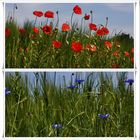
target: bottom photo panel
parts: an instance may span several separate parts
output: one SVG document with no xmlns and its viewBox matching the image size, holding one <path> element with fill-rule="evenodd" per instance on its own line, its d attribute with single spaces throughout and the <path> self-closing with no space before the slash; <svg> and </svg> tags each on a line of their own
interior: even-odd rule
<svg viewBox="0 0 140 140">
<path fill-rule="evenodd" d="M 6 72 L 5 77 L 5 137 L 134 137 L 134 73 L 132 72 Z"/>
</svg>

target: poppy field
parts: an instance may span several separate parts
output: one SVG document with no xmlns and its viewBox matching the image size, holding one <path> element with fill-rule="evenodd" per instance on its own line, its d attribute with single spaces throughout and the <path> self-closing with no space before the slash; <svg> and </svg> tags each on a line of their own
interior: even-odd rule
<svg viewBox="0 0 140 140">
<path fill-rule="evenodd" d="M 5 95 L 5 136 L 8 137 L 134 137 L 134 91 L 133 87 L 134 81 L 131 73 L 131 77 L 125 72 L 114 72 L 110 73 L 92 72 L 88 72 L 86 73 L 78 72 L 71 73 L 67 72 L 64 76 L 62 72 L 59 73 L 55 72 L 52 73 L 48 72 L 40 72 L 31 73 L 33 72 L 17 73 L 6 73 L 6 79 L 5 86 L 6 84 Z"/>
<path fill-rule="evenodd" d="M 123 33 L 117 33 L 113 37 L 108 27 L 108 23 L 112 24 L 110 19 L 106 16 L 102 23 L 96 23 L 93 11 L 89 9 L 89 12 L 85 14 L 83 9 L 78 5 L 74 6 L 71 10 L 71 16 L 69 17 L 69 21 L 66 21 L 60 25 L 59 13 L 63 11 L 50 11 L 49 8 L 46 12 L 42 12 L 41 9 L 32 11 L 31 15 L 34 15 L 34 21 L 27 20 L 22 27 L 18 25 L 18 20 L 11 16 L 6 19 L 5 36 L 5 42 L 6 68 L 133 68 L 134 64 L 134 39 L 129 34 Z M 81 20 L 77 23 L 73 18 L 81 16 Z M 45 22 L 41 22 L 37 24 L 41 19 L 43 17 L 47 18 Z M 17 6 L 12 10 L 16 13 Z"/>
</svg>

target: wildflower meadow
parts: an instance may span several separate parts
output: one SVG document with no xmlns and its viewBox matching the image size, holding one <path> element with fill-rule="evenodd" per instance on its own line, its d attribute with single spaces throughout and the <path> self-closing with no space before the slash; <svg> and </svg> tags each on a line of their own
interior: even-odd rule
<svg viewBox="0 0 140 140">
<path fill-rule="evenodd" d="M 68 72 L 62 73 L 64 72 L 26 72 L 18 73 L 10 72 L 12 73 L 7 72 L 6 76 L 5 103 L 5 136 L 8 137 L 134 137 L 134 90 L 133 85 L 135 81 L 133 79 L 134 77 L 132 72 L 131 75 L 126 72 L 74 72 L 72 73 Z"/>
<path fill-rule="evenodd" d="M 128 34 L 121 32 L 116 34 L 112 36 L 109 28 L 107 27 L 109 22 L 111 25 L 112 19 L 108 19 L 108 15 L 103 19 L 102 23 L 96 23 L 94 14 L 94 10 L 89 10 L 87 14 L 80 6 L 80 4 L 75 4 L 71 10 L 71 15 L 68 20 L 64 21 L 64 23 L 60 24 L 60 18 L 59 13 L 68 11 L 60 11 L 57 8 L 56 11 L 51 11 L 47 8 L 46 12 L 42 12 L 40 8 L 39 10 L 34 9 L 30 15 L 34 15 L 34 21 L 26 20 L 23 25 L 18 25 L 18 19 L 15 19 L 14 15 L 18 10 L 18 6 L 13 6 L 13 15 L 6 18 L 5 37 L 5 42 L 6 68 L 133 68 L 134 64 L 134 41 L 133 37 Z M 80 15 L 81 19 L 77 22 L 72 18 L 77 17 L 77 19 Z M 41 18 L 46 17 L 46 22 L 41 22 Z"/>
</svg>

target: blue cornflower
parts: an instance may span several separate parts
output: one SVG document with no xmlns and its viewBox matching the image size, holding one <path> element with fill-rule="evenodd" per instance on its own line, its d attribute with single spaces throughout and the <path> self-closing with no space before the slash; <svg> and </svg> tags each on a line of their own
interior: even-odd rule
<svg viewBox="0 0 140 140">
<path fill-rule="evenodd" d="M 111 114 L 101 115 L 103 114 L 98 114 L 99 117 L 103 119 L 107 119 L 110 115 Z"/>
<path fill-rule="evenodd" d="M 61 129 L 62 127 L 62 125 L 60 124 L 54 124 L 53 123 L 52 128 L 57 129 Z"/>
<path fill-rule="evenodd" d="M 126 82 L 124 83 L 129 83 L 129 85 L 131 85 L 135 82 L 134 81 L 133 79 L 129 79 L 124 81 Z"/>
<path fill-rule="evenodd" d="M 78 87 L 76 85 L 72 85 L 66 88 L 70 89 L 74 89 Z"/>
<path fill-rule="evenodd" d="M 5 88 L 5 95 L 8 95 L 12 92 L 8 89 L 10 88 Z"/>
<path fill-rule="evenodd" d="M 84 82 L 84 80 L 76 79 L 75 82 L 79 84 L 82 84 L 80 83 Z"/>
</svg>

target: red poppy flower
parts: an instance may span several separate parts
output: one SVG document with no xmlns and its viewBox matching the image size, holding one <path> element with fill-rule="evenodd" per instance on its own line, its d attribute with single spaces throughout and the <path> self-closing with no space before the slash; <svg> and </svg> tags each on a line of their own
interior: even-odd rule
<svg viewBox="0 0 140 140">
<path fill-rule="evenodd" d="M 96 52 L 97 48 L 95 45 L 93 45 L 87 44 L 86 47 L 86 49 L 92 52 Z"/>
<path fill-rule="evenodd" d="M 90 44 L 87 44 L 86 47 L 87 50 L 90 50 L 91 46 Z"/>
<path fill-rule="evenodd" d="M 132 47 L 131 52 L 134 53 L 134 48 L 133 49 Z"/>
<path fill-rule="evenodd" d="M 111 48 L 112 47 L 112 43 L 109 41 L 105 41 L 104 44 L 107 48 Z"/>
<path fill-rule="evenodd" d="M 102 27 L 101 30 L 103 31 L 104 35 L 108 35 L 109 33 L 109 31 L 106 27 Z"/>
<path fill-rule="evenodd" d="M 96 33 L 97 36 L 103 36 L 104 35 L 103 30 L 99 29 L 98 29 Z"/>
<path fill-rule="evenodd" d="M 70 30 L 70 26 L 66 23 L 63 23 L 62 27 L 62 31 L 65 32 Z"/>
<path fill-rule="evenodd" d="M 82 14 L 82 9 L 77 5 L 73 8 L 73 12 L 76 14 Z"/>
<path fill-rule="evenodd" d="M 55 41 L 52 42 L 53 46 L 56 48 L 60 48 L 62 44 L 60 41 L 55 40 Z"/>
<path fill-rule="evenodd" d="M 6 28 L 5 31 L 5 36 L 8 37 L 10 36 L 11 32 L 12 31 L 8 28 Z"/>
<path fill-rule="evenodd" d="M 130 57 L 130 56 L 129 52 L 126 52 L 124 53 L 125 57 Z"/>
<path fill-rule="evenodd" d="M 72 50 L 75 52 L 81 52 L 83 48 L 81 43 L 79 42 L 73 41 L 72 44 Z"/>
<path fill-rule="evenodd" d="M 119 57 L 119 52 L 117 51 L 113 53 L 113 56 L 118 57 Z"/>
<path fill-rule="evenodd" d="M 131 60 L 132 63 L 134 63 L 134 57 L 132 57 Z"/>
<path fill-rule="evenodd" d="M 112 68 L 119 68 L 119 65 L 117 64 L 112 64 Z"/>
<path fill-rule="evenodd" d="M 38 17 L 42 17 L 43 16 L 43 12 L 39 11 L 34 11 L 33 14 Z"/>
<path fill-rule="evenodd" d="M 45 17 L 50 18 L 54 18 L 54 12 L 50 11 L 46 11 L 46 13 L 44 15 Z"/>
<path fill-rule="evenodd" d="M 108 35 L 109 34 L 109 30 L 105 27 L 101 27 L 103 28 L 98 29 L 96 33 L 97 37 L 98 36 Z"/>
<path fill-rule="evenodd" d="M 19 31 L 21 34 L 25 34 L 26 32 L 26 30 L 24 28 L 20 28 Z"/>
<path fill-rule="evenodd" d="M 85 14 L 84 18 L 85 20 L 89 20 L 90 16 L 90 15 Z"/>
<path fill-rule="evenodd" d="M 89 26 L 90 30 L 92 30 L 96 31 L 97 29 L 97 28 L 96 24 L 90 23 L 89 22 Z"/>
<path fill-rule="evenodd" d="M 92 52 L 96 52 L 97 48 L 94 44 L 93 48 L 92 46 L 90 50 Z"/>
<path fill-rule="evenodd" d="M 39 29 L 36 27 L 34 27 L 33 30 L 34 33 L 39 34 Z"/>
<path fill-rule="evenodd" d="M 45 34 L 50 34 L 52 31 L 52 27 L 47 25 L 45 25 L 42 29 Z"/>
</svg>

